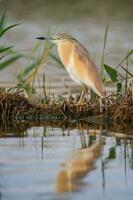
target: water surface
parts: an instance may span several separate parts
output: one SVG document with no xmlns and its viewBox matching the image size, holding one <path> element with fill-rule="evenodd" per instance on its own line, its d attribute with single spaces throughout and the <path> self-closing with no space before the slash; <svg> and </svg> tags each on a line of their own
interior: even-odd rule
<svg viewBox="0 0 133 200">
<path fill-rule="evenodd" d="M 0 200 L 39 199 L 37 200 L 46 199 L 89 199 L 87 198 L 99 200 L 106 199 L 131 200 L 133 196 L 133 132 L 130 130 L 128 134 L 121 131 L 121 133 L 115 133 L 110 130 L 102 130 L 100 126 L 96 128 L 86 126 L 87 129 L 82 128 L 68 129 L 64 130 L 60 128 L 40 127 L 27 128 L 23 133 L 20 129 L 10 132 L 8 128 L 5 130 L 1 127 L 0 150 Z"/>
<path fill-rule="evenodd" d="M 14 48 L 27 55 L 31 55 L 32 49 L 36 44 L 35 37 L 46 34 L 48 30 L 52 33 L 61 32 L 66 32 L 75 37 L 87 48 L 98 67 L 100 66 L 102 53 L 105 28 L 108 21 L 109 24 L 109 28 L 106 46 L 104 63 L 114 67 L 116 67 L 125 56 L 129 50 L 133 48 L 133 11 L 132 13 L 133 4 L 132 0 L 116 0 L 118 1 L 111 0 L 107 1 L 105 0 L 99 1 L 95 0 L 91 1 L 85 0 L 82 1 L 78 0 L 69 1 L 61 0 L 56 1 L 52 0 L 34 0 L 30 1 L 20 0 L 3 0 L 0 4 L 0 11 L 6 10 L 8 18 L 8 23 L 22 23 L 7 34 L 4 41 L 9 44 L 14 45 Z M 68 74 L 56 66 L 58 65 L 50 60 L 45 68 L 46 78 L 46 86 L 51 89 L 51 93 L 60 94 L 67 91 L 66 85 L 70 87 L 71 89 L 77 85 L 70 80 Z M 29 62 L 20 61 L 16 64 L 0 72 L 0 77 L 1 85 L 9 84 L 17 82 L 17 75 Z M 124 70 L 120 69 L 120 73 L 124 74 Z M 130 63 L 129 68 L 132 72 L 132 66 Z M 53 52 L 57 52 L 56 47 Z"/>
</svg>

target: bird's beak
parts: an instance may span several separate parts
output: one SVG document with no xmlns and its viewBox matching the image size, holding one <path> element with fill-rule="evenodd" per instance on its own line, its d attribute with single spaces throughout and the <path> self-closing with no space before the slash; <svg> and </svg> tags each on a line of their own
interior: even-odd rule
<svg viewBox="0 0 133 200">
<path fill-rule="evenodd" d="M 54 39 L 51 37 L 38 37 L 35 39 L 44 40 L 49 40 L 50 41 Z"/>
</svg>

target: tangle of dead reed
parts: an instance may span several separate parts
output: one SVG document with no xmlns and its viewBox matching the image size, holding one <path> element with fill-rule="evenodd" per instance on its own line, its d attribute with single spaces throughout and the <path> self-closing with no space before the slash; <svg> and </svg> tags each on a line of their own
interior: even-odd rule
<svg viewBox="0 0 133 200">
<path fill-rule="evenodd" d="M 69 120 L 79 120 L 86 119 L 90 117 L 102 116 L 107 118 L 111 120 L 112 121 L 120 121 L 129 122 L 133 121 L 133 94 L 131 89 L 128 89 L 126 93 L 118 97 L 111 95 L 102 100 L 102 114 L 100 111 L 100 104 L 98 99 L 94 101 L 86 101 L 80 105 L 77 104 L 74 100 L 68 101 L 70 102 L 64 101 L 65 102 L 56 101 L 46 104 L 37 104 L 32 102 L 28 99 L 27 99 L 23 96 L 17 93 L 4 93 L 0 94 L 0 118 L 3 120 L 9 119 L 14 120 L 28 120 L 33 121 L 42 120 L 64 120 L 62 119 Z"/>
</svg>

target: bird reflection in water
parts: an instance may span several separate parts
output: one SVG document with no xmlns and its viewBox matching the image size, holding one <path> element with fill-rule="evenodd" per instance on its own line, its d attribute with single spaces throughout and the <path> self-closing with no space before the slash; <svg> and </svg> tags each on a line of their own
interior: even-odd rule
<svg viewBox="0 0 133 200">
<path fill-rule="evenodd" d="M 93 143 L 89 141 L 88 144 L 90 146 L 83 147 L 86 142 L 84 136 L 81 136 L 81 142 L 82 148 L 77 150 L 73 156 L 73 158 L 62 163 L 63 169 L 58 173 L 56 181 L 56 192 L 69 192 L 77 190 L 79 190 L 82 188 L 86 185 L 82 180 L 87 174 L 96 168 L 95 163 L 96 160 L 100 157 L 104 143 L 104 139 L 100 137 L 99 138 L 95 138 L 95 143 L 93 140 Z M 92 137 L 94 138 L 94 136 L 93 136 L 89 136 L 92 141 Z M 91 143 L 91 147 L 90 145 Z"/>
</svg>

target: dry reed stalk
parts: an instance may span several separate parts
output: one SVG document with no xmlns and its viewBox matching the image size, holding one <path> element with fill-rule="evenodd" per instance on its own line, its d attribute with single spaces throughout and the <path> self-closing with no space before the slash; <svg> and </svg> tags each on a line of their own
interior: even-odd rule
<svg viewBox="0 0 133 200">
<path fill-rule="evenodd" d="M 37 104 L 30 101 L 32 100 L 27 99 L 23 96 L 18 93 L 16 93 L 0 94 L 0 109 L 1 117 L 3 120 L 8 119 L 19 119 L 40 120 L 47 120 L 45 119 L 54 120 L 60 119 L 69 120 L 76 120 L 85 119 L 85 120 L 89 117 L 103 116 L 105 118 L 109 118 L 114 121 L 119 121 L 123 122 L 124 121 L 128 122 L 133 121 L 133 97 L 132 90 L 128 89 L 126 94 L 124 94 L 120 97 L 118 99 L 115 95 L 111 95 L 105 99 L 104 98 L 102 104 L 106 106 L 102 109 L 102 114 L 100 111 L 100 106 L 98 98 L 94 101 L 86 101 L 80 105 L 77 104 L 77 102 L 71 100 L 70 102 L 66 101 L 62 102 L 58 101 L 54 101 L 44 104 Z"/>
</svg>

